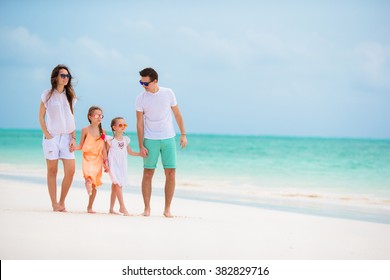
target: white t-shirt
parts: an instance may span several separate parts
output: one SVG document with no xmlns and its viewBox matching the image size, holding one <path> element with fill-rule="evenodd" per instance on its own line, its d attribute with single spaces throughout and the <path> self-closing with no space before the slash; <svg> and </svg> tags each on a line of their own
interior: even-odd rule
<svg viewBox="0 0 390 280">
<path fill-rule="evenodd" d="M 75 120 L 74 116 L 71 111 L 68 100 L 67 101 L 65 90 L 61 94 L 55 89 L 49 100 L 47 100 L 48 95 L 51 90 L 47 90 L 41 95 L 41 99 L 46 109 L 46 124 L 48 131 L 51 135 L 68 134 L 72 132 L 76 129 Z M 74 97 L 73 102 L 73 107 L 75 106 L 76 100 Z"/>
<path fill-rule="evenodd" d="M 136 111 L 144 113 L 144 138 L 149 139 L 158 140 L 172 138 L 176 135 L 173 123 L 173 116 L 172 107 L 177 105 L 177 101 L 174 93 L 170 88 L 159 87 L 159 91 L 155 93 L 147 92 L 143 92 L 138 95 L 136 101 Z"/>
</svg>

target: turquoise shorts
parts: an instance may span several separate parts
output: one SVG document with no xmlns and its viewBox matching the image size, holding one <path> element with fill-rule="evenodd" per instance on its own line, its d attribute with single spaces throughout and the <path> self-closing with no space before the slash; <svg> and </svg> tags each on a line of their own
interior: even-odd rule
<svg viewBox="0 0 390 280">
<path fill-rule="evenodd" d="M 155 169 L 157 165 L 158 159 L 161 152 L 161 158 L 162 164 L 164 168 L 176 168 L 176 142 L 175 137 L 172 138 L 160 140 L 144 139 L 144 145 L 148 151 L 148 154 L 146 158 L 144 158 L 144 169 Z"/>
</svg>

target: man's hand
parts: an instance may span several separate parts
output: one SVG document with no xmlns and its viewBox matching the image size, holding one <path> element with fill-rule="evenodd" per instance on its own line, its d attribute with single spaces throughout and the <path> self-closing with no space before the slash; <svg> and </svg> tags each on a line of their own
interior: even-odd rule
<svg viewBox="0 0 390 280">
<path fill-rule="evenodd" d="M 185 134 L 182 134 L 180 138 L 180 145 L 182 148 L 183 150 L 187 145 L 187 139 Z"/>
<path fill-rule="evenodd" d="M 147 154 L 148 156 L 148 151 L 144 146 L 140 148 L 140 154 L 142 158 L 146 158 Z"/>
</svg>

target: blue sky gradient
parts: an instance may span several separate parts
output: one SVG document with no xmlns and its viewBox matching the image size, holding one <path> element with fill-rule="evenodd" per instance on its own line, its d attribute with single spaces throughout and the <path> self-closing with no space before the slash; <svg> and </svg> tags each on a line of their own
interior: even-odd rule
<svg viewBox="0 0 390 280">
<path fill-rule="evenodd" d="M 302 136 L 390 138 L 390 1 L 367 1 L 168 1 L 8 1 L 0 0 L 0 91 L 2 103 L 0 113 L 0 128 L 39 128 L 38 111 L 41 93 L 50 87 L 50 72 L 59 62 L 69 66 L 75 78 L 75 89 L 79 99 L 75 111 L 77 129 L 88 125 L 86 114 L 91 105 L 102 106 L 106 117 L 103 124 L 107 130 L 112 117 L 125 116 L 130 130 L 135 132 L 135 98 L 142 89 L 138 83 L 140 70 L 151 65 L 159 72 L 159 85 L 174 89 L 189 133 L 209 133 Z"/>
</svg>

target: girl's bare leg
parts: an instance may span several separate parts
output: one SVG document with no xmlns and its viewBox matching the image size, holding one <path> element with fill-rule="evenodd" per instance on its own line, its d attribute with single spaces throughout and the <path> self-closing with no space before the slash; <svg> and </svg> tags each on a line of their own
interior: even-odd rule
<svg viewBox="0 0 390 280">
<path fill-rule="evenodd" d="M 89 179 L 86 179 L 85 184 L 88 195 L 91 196 L 92 194 L 92 183 L 91 179 L 87 178 Z"/>
<path fill-rule="evenodd" d="M 123 198 L 122 187 L 118 185 L 115 185 L 117 197 L 119 202 L 120 206 L 119 212 L 125 214 L 123 215 L 128 216 L 130 215 L 127 210 L 125 206 Z"/>
<path fill-rule="evenodd" d="M 89 201 L 87 209 L 87 212 L 93 214 L 97 212 L 93 211 L 93 208 L 92 208 L 97 192 L 97 191 L 95 187 L 92 187 L 92 192 L 90 196 L 89 197 Z"/>
<path fill-rule="evenodd" d="M 111 185 L 111 189 L 110 206 L 109 213 L 112 214 L 119 214 L 118 212 L 114 211 L 115 202 L 117 197 L 116 193 L 116 189 L 114 184 Z"/>
</svg>

